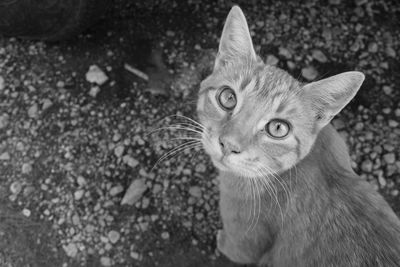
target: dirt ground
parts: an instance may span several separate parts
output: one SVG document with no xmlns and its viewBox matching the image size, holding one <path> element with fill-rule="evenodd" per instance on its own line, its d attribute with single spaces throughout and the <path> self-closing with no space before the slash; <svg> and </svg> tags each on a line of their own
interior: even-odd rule
<svg viewBox="0 0 400 267">
<path fill-rule="evenodd" d="M 182 143 L 172 139 L 179 134 L 175 131 L 152 131 L 180 121 L 180 114 L 195 119 L 196 91 L 201 80 L 210 71 L 225 17 L 232 5 L 232 1 L 156 1 L 145 3 L 118 0 L 102 20 L 79 36 L 65 42 L 49 43 L 0 37 L 0 266 L 200 266 L 234 266 L 215 251 L 215 234 L 220 227 L 216 173 L 206 154 L 198 147 L 171 155 L 154 167 L 160 157 Z M 247 16 L 256 49 L 268 63 L 278 65 L 303 81 L 318 79 L 348 70 L 360 70 L 366 74 L 366 80 L 355 100 L 332 122 L 349 144 L 354 169 L 384 195 L 396 212 L 400 215 L 400 64 L 400 5 L 398 1 L 338 0 L 320 1 L 308 0 L 301 4 L 296 1 L 237 1 Z M 132 205 L 121 205 L 122 198 L 133 180 L 143 190 Z M 102 86 L 88 82 L 86 75 L 94 64 L 109 78 Z M 126 63 L 150 75 L 150 84 L 125 69 Z M 164 71 L 152 77 L 153 69 L 161 66 Z"/>
</svg>

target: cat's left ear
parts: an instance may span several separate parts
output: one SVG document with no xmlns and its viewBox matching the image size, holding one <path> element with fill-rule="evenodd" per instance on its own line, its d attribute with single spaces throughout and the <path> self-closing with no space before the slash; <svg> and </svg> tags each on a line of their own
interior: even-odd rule
<svg viewBox="0 0 400 267">
<path fill-rule="evenodd" d="M 330 122 L 332 118 L 340 112 L 354 97 L 364 81 L 365 77 L 361 72 L 354 71 L 350 71 L 333 76 L 319 81 L 308 84 L 303 87 L 302 93 L 304 101 L 312 107 L 315 117 L 317 130 L 321 129 Z"/>
<path fill-rule="evenodd" d="M 225 23 L 224 27 L 220 41 L 218 53 L 215 63 L 214 68 L 215 69 L 225 65 L 227 62 L 240 59 L 241 60 L 245 60 L 252 59 L 256 60 L 256 55 L 251 38 L 247 22 L 243 13 L 241 9 L 237 6 L 233 6 L 229 13 Z"/>
</svg>

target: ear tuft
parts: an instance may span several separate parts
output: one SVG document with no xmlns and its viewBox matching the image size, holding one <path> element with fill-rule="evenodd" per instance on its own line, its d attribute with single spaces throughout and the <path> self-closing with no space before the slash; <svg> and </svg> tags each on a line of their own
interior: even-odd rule
<svg viewBox="0 0 400 267">
<path fill-rule="evenodd" d="M 305 85 L 302 93 L 304 101 L 310 104 L 315 114 L 316 123 L 319 129 L 320 129 L 330 122 L 330 120 L 342 110 L 354 97 L 361 86 L 365 78 L 363 73 L 355 71 L 350 71 L 333 76 L 322 80 Z"/>
<path fill-rule="evenodd" d="M 218 55 L 215 64 L 214 69 L 224 65 L 228 62 L 235 59 L 239 57 L 243 58 L 244 57 L 248 59 L 256 59 L 256 57 L 246 19 L 241 9 L 237 6 L 233 6 L 230 11 L 227 17 L 221 37 L 219 46 Z"/>
</svg>

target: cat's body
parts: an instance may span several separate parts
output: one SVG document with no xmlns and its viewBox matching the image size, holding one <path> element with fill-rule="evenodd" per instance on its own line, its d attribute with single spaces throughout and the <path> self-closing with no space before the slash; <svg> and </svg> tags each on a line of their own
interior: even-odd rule
<svg viewBox="0 0 400 267">
<path fill-rule="evenodd" d="M 279 201 L 284 216 L 282 221 L 281 211 L 275 202 L 274 196 L 265 191 L 261 193 L 261 213 L 255 228 L 249 229 L 250 222 L 249 217 L 251 196 L 237 190 L 240 177 L 235 177 L 227 173 L 220 173 L 220 206 L 224 227 L 218 239 L 218 248 L 231 259 L 240 263 L 257 263 L 263 266 L 378 266 L 400 266 L 400 222 L 386 202 L 367 182 L 359 177 L 351 170 L 349 157 L 344 143 L 341 138 L 331 126 L 326 126 L 319 135 L 312 151 L 296 167 L 280 175 L 282 179 L 291 180 L 291 202 L 287 202 L 286 194 L 281 186 L 277 184 Z"/>
<path fill-rule="evenodd" d="M 203 130 L 203 146 L 220 172 L 220 205 L 223 227 L 217 237 L 217 248 L 233 261 L 240 263 L 253 263 L 263 266 L 281 267 L 342 266 L 400 266 L 400 222 L 385 200 L 364 181 L 353 172 L 346 146 L 338 134 L 329 124 L 330 120 L 353 98 L 364 80 L 364 75 L 358 72 L 348 72 L 308 84 L 301 84 L 284 71 L 274 67 L 265 65 L 255 53 L 244 15 L 238 7 L 234 7 L 228 16 L 223 32 L 213 73 L 201 83 L 197 110 Z"/>
</svg>

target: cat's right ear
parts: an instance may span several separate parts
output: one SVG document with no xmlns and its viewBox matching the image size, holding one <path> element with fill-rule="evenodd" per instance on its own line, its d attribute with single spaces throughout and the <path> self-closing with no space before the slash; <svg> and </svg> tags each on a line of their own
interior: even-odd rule
<svg viewBox="0 0 400 267">
<path fill-rule="evenodd" d="M 214 66 L 214 70 L 223 66 L 230 61 L 240 58 L 242 60 L 247 60 L 252 59 L 256 60 L 256 54 L 252 42 L 247 22 L 243 13 L 241 9 L 237 6 L 233 6 L 229 13 L 225 23 L 221 38 L 220 40 L 218 54 Z"/>
</svg>

